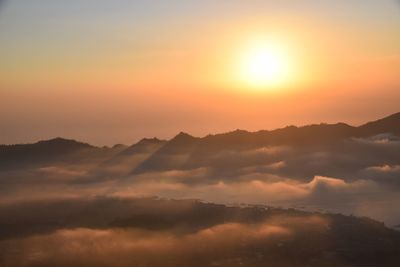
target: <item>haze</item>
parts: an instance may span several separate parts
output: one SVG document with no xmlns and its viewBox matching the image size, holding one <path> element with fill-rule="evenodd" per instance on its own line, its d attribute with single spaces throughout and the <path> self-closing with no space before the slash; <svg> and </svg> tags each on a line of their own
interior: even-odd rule
<svg viewBox="0 0 400 267">
<path fill-rule="evenodd" d="M 400 2 L 392 0 L 308 0 L 247 0 L 156 0 L 69 0 L 0 0 L 0 267 L 71 267 L 167 267 L 289 267 L 400 267 Z"/>
<path fill-rule="evenodd" d="M 0 6 L 0 98 L 1 143 L 25 143 L 60 136 L 86 141 L 97 145 L 130 144 L 144 137 L 170 138 L 180 131 L 186 131 L 196 136 L 224 132 L 238 128 L 248 130 L 271 129 L 292 124 L 301 125 L 313 122 L 345 122 L 358 124 L 397 112 L 400 99 L 400 7 L 397 1 L 278 1 L 122 1 L 87 0 L 55 1 L 47 0 L 29 1 L 4 1 Z M 238 79 L 237 66 L 242 55 L 249 52 L 246 48 L 265 39 L 283 49 L 292 73 L 284 77 L 285 83 L 276 83 L 272 91 L 269 84 L 265 83 L 255 89 Z"/>
</svg>

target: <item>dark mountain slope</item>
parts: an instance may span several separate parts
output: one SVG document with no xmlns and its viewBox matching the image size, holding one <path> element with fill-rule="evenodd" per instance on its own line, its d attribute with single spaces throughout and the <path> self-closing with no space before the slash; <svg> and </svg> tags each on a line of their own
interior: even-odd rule
<svg viewBox="0 0 400 267">
<path fill-rule="evenodd" d="M 333 147 L 339 142 L 352 137 L 366 137 L 383 133 L 389 133 L 400 134 L 400 113 L 396 113 L 383 119 L 368 123 L 359 127 L 354 127 L 344 123 L 330 124 L 318 124 L 303 126 L 302 127 L 290 126 L 283 128 L 269 131 L 263 130 L 256 132 L 249 132 L 242 130 L 237 130 L 232 132 L 207 136 L 203 138 L 196 138 L 187 134 L 181 133 L 165 144 L 165 146 L 150 157 L 137 168 L 134 172 L 142 172 L 148 170 L 193 169 L 203 166 L 222 166 L 226 167 L 227 163 L 225 159 L 221 162 L 213 157 L 222 151 L 239 151 L 276 146 L 288 146 L 295 147 L 299 150 L 306 150 L 322 148 Z M 245 165 L 249 163 L 231 161 L 231 164 L 237 167 L 237 163 Z M 269 161 L 265 158 L 259 160 Z"/>
<path fill-rule="evenodd" d="M 158 150 L 145 161 L 136 168 L 135 167 L 134 172 L 141 172 L 150 170 L 155 171 L 159 170 L 178 169 L 184 167 L 189 156 L 199 144 L 200 138 L 196 138 L 185 133 L 181 132 Z"/>
<path fill-rule="evenodd" d="M 144 138 L 138 142 L 126 148 L 112 157 L 103 162 L 98 166 L 97 173 L 102 174 L 122 175 L 129 174 L 136 166 L 140 164 L 165 145 L 166 141 L 155 138 Z"/>
<path fill-rule="evenodd" d="M 154 150 L 155 148 L 159 148 L 165 144 L 166 142 L 165 140 L 161 140 L 157 138 L 143 138 L 143 139 L 127 148 L 117 155 L 118 156 L 126 156 L 139 153 L 144 153 L 149 151 L 150 150 Z"/>
<path fill-rule="evenodd" d="M 0 145 L 0 170 L 13 170 L 52 165 L 96 165 L 112 157 L 117 153 L 126 148 L 122 145 L 116 145 L 111 148 L 109 147 L 98 147 L 73 140 L 60 138 L 52 139 L 31 144 L 5 145 Z"/>
<path fill-rule="evenodd" d="M 400 135 L 400 112 L 385 118 L 355 127 L 343 123 L 331 124 L 317 124 L 299 127 L 291 126 L 270 131 L 264 130 L 256 132 L 249 132 L 242 130 L 237 130 L 232 132 L 207 136 L 202 138 L 197 138 L 182 132 L 167 142 L 156 138 L 143 140 L 127 148 L 120 146 L 112 148 L 100 148 L 72 140 L 57 138 L 32 144 L 10 145 L 0 145 L 0 169 L 7 169 L 38 164 L 48 164 L 54 162 L 67 162 L 71 160 L 92 161 L 103 161 L 100 167 L 115 165 L 119 168 L 128 166 L 131 172 L 140 172 L 177 169 L 194 168 L 212 164 L 219 165 L 218 159 L 210 159 L 222 151 L 242 151 L 266 147 L 281 146 L 289 146 L 301 149 L 318 149 L 318 147 L 334 147 L 336 143 L 352 137 L 365 137 L 385 133 L 390 133 Z M 142 155 L 137 157 L 134 155 Z"/>
<path fill-rule="evenodd" d="M 391 133 L 396 135 L 400 135 L 400 112 L 391 115 L 382 119 L 367 123 L 357 128 L 357 132 L 358 136 L 362 136 L 362 137 L 380 134 L 383 133 Z"/>
<path fill-rule="evenodd" d="M 86 143 L 78 142 L 74 140 L 59 138 L 55 138 L 50 140 L 42 141 L 32 144 L 3 145 L 0 145 L 0 169 L 11 168 L 24 165 L 38 164 L 42 162 L 50 162 L 67 160 L 73 154 L 89 150 L 99 149 Z"/>
</svg>

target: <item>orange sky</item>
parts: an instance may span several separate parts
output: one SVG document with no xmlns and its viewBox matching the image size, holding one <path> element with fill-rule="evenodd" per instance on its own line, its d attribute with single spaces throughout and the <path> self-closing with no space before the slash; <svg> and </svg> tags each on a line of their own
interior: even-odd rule
<svg viewBox="0 0 400 267">
<path fill-rule="evenodd" d="M 250 130 L 267 129 L 293 124 L 300 125 L 315 122 L 332 122 L 343 121 L 357 124 L 399 111 L 400 92 L 400 6 L 394 1 L 355 1 L 336 3 L 329 1 L 228 1 L 175 1 L 149 3 L 145 1 L 71 1 L 60 3 L 44 0 L 36 2 L 19 0 L 6 2 L 0 7 L 0 112 L 0 143 L 18 143 L 59 136 L 74 138 L 98 144 L 131 143 L 143 137 L 170 138 L 181 130 L 197 135 L 233 130 L 238 128 Z M 261 84 L 255 87 L 243 81 L 243 55 L 247 55 L 254 44 L 263 44 L 263 40 L 267 40 L 282 51 L 287 62 L 288 72 L 278 85 Z"/>
</svg>

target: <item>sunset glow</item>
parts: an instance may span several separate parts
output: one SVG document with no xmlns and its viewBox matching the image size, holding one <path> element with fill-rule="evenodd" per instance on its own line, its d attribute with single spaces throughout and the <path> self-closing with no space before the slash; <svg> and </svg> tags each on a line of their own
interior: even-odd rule
<svg viewBox="0 0 400 267">
<path fill-rule="evenodd" d="M 0 267 L 135 267 L 265 267 L 295 266 L 300 267 L 400 267 L 400 0 L 325 1 L 317 0 L 276 1 L 272 0 L 67 0 L 0 0 Z"/>
<path fill-rule="evenodd" d="M 251 87 L 261 89 L 270 89 L 283 84 L 290 79 L 290 72 L 289 74 L 290 64 L 289 59 L 286 51 L 281 46 L 280 48 L 277 44 L 260 42 L 251 46 L 250 46 L 243 56 L 243 58 L 240 63 L 240 74 L 244 83 Z"/>
<path fill-rule="evenodd" d="M 0 3 L 0 58 L 0 100 L 6 99 L 0 104 L 1 137 L 5 143 L 27 142 L 54 136 L 67 136 L 100 144 L 128 143 L 146 136 L 170 138 L 180 131 L 186 131 L 198 136 L 240 128 L 248 130 L 271 129 L 289 124 L 305 124 L 319 121 L 330 122 L 345 121 L 356 124 L 389 114 L 397 111 L 400 97 L 399 81 L 400 59 L 400 23 L 399 6 L 392 1 L 368 1 L 349 4 L 345 1 L 328 2 L 324 1 L 204 1 L 148 1 L 114 1 L 99 0 L 55 2 L 50 0 L 36 1 L 19 0 Z M 33 129 L 26 130 L 26 125 L 35 125 Z"/>
</svg>

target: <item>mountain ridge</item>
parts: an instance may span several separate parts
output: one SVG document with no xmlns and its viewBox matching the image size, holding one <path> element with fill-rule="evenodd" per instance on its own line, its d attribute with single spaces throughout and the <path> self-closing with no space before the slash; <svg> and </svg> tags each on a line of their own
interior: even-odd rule
<svg viewBox="0 0 400 267">
<path fill-rule="evenodd" d="M 368 126 L 360 126 L 356 127 L 341 122 L 333 124 L 322 123 L 318 124 L 313 124 L 299 127 L 295 126 L 289 126 L 272 130 L 262 130 L 255 132 L 250 132 L 243 130 L 237 130 L 230 132 L 202 137 L 194 137 L 186 133 L 181 132 L 169 141 L 146 160 L 139 165 L 133 172 L 140 172 L 150 170 L 192 169 L 201 166 L 203 161 L 223 150 L 246 150 L 271 146 L 321 146 L 332 145 L 341 140 L 354 137 L 366 137 L 387 132 L 393 128 L 393 134 L 400 135 L 400 128 L 396 127 L 396 121 L 400 126 L 400 113 L 396 113 L 385 118 L 367 123 Z M 173 155 L 174 160 L 171 160 L 171 155 Z"/>
<path fill-rule="evenodd" d="M 359 126 L 353 126 L 343 122 L 331 123 L 325 123 L 302 125 L 300 126 L 290 125 L 280 128 L 269 130 L 263 129 L 252 132 L 240 129 L 223 133 L 209 134 L 203 137 L 196 137 L 182 131 L 172 138 L 166 141 L 168 142 L 184 142 L 189 140 L 210 139 L 222 136 L 236 136 L 250 134 L 261 134 L 275 132 L 279 132 L 299 129 L 324 128 L 331 128 L 338 127 L 350 129 L 359 129 L 354 131 L 359 135 L 372 134 L 377 134 L 382 133 L 382 127 L 389 130 L 389 131 L 394 129 L 394 134 L 400 134 L 400 111 L 382 118 L 362 124 Z M 0 144 L 0 149 L 4 149 L 6 147 L 11 147 L 29 145 L 43 145 L 61 143 L 67 143 L 85 146 L 88 147 L 98 147 L 87 143 L 78 141 L 74 139 L 69 139 L 61 137 L 56 137 L 51 139 L 41 140 L 34 143 L 3 144 Z M 164 141 L 166 140 L 155 138 L 143 138 L 136 143 L 128 146 L 131 146 L 143 142 L 151 142 Z M 376 129 L 380 127 L 381 129 Z M 397 126 L 396 123 L 399 123 Z"/>
<path fill-rule="evenodd" d="M 135 144 L 128 146 L 121 145 L 110 147 L 98 147 L 71 139 L 67 139 L 59 137 L 30 144 L 0 145 L 0 168 L 15 168 L 24 163 L 33 164 L 48 164 L 57 160 L 65 161 L 72 160 L 78 161 L 83 159 L 91 161 L 96 160 L 108 164 L 132 162 L 129 157 L 141 154 L 142 163 L 136 162 L 132 173 L 149 171 L 198 168 L 203 162 L 223 151 L 241 151 L 273 146 L 315 147 L 322 146 L 331 146 L 342 140 L 350 138 L 363 138 L 385 133 L 391 133 L 400 137 L 400 111 L 383 118 L 357 126 L 352 126 L 342 122 L 331 124 L 324 123 L 301 126 L 288 126 L 272 130 L 261 130 L 253 132 L 238 129 L 230 132 L 209 135 L 202 137 L 196 137 L 182 131 L 170 140 L 163 140 L 156 138 L 144 138 Z"/>
</svg>

